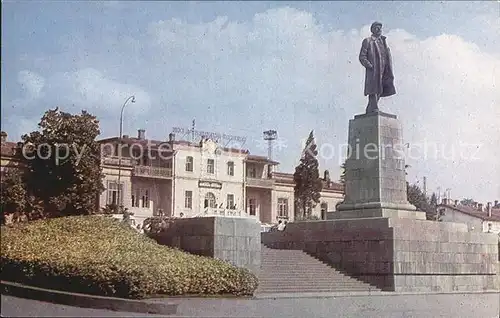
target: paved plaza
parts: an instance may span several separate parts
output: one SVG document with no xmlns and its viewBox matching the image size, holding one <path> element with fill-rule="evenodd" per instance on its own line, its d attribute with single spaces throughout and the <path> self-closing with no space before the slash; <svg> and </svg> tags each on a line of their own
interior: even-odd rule
<svg viewBox="0 0 500 318">
<path fill-rule="evenodd" d="M 423 295 L 358 296 L 317 298 L 260 299 L 256 300 L 244 299 L 176 299 L 180 304 L 177 315 L 171 317 L 295 317 L 299 318 L 310 317 L 350 317 L 354 318 L 379 317 L 389 318 L 414 317 L 439 317 L 468 318 L 472 317 L 491 318 L 496 318 L 500 316 L 500 293 L 485 293 L 483 294 L 445 294 Z M 45 303 L 2 295 L 1 300 L 2 316 L 17 317 L 21 316 L 44 317 L 50 316 L 79 317 L 142 317 L 146 316 L 155 317 L 155 315 L 134 314 L 72 307 Z"/>
</svg>

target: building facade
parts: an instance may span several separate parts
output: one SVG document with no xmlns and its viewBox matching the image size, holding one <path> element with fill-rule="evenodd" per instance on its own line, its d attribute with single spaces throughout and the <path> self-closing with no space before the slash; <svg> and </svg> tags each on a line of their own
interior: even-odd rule
<svg viewBox="0 0 500 318">
<path fill-rule="evenodd" d="M 489 203 L 485 206 L 482 204 L 476 204 L 472 206 L 467 206 L 459 204 L 458 200 L 453 201 L 448 199 L 443 199 L 443 201 L 437 208 L 443 212 L 442 221 L 449 222 L 464 223 L 468 225 L 469 231 L 478 232 L 487 232 L 500 234 L 500 208 L 498 208 L 498 201 L 495 201 L 495 205 Z"/>
<path fill-rule="evenodd" d="M 2 178 L 7 169 L 12 168 L 19 168 L 19 161 L 16 157 L 16 153 L 15 153 L 17 145 L 16 143 L 7 140 L 7 133 L 1 131 L 1 135 L 0 164 L 0 171 Z"/>
<path fill-rule="evenodd" d="M 103 155 L 102 160 L 105 190 L 99 198 L 99 206 L 104 207 L 108 204 L 122 205 L 130 210 L 139 223 L 149 216 L 160 215 L 183 217 L 190 217 L 214 215 L 226 215 L 248 217 L 253 217 L 266 224 L 274 224 L 281 220 L 294 221 L 294 183 L 292 174 L 271 172 L 279 163 L 263 156 L 251 155 L 248 150 L 221 147 L 212 140 L 205 138 L 196 143 L 175 139 L 175 134 L 170 134 L 168 141 L 146 140 L 145 130 L 139 130 L 136 138 L 124 136 L 121 142 L 117 137 L 100 140 Z M 312 213 L 319 218 L 326 218 L 326 211 L 334 211 L 336 204 L 343 200 L 343 189 L 340 184 L 331 182 L 325 173 L 324 184 L 320 202 Z"/>
</svg>

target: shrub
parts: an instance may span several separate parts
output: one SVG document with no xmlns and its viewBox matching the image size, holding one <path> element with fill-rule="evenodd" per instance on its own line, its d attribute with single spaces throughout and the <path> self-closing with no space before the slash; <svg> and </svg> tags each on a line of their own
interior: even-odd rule
<svg viewBox="0 0 500 318">
<path fill-rule="evenodd" d="M 143 227 L 145 235 L 153 235 L 158 234 L 164 232 L 168 230 L 175 219 L 177 219 L 176 217 L 160 216 L 153 216 L 155 217 L 150 217 L 145 219 L 143 223 Z"/>
<path fill-rule="evenodd" d="M 257 287 L 257 278 L 246 269 L 238 268 L 220 260 L 190 254 L 161 245 L 111 217 L 95 216 L 75 216 L 49 219 L 17 224 L 9 227 L 1 226 L 1 279 L 46 288 L 98 295 L 128 298 L 143 298 L 150 295 L 217 294 L 251 295 Z"/>
<path fill-rule="evenodd" d="M 305 217 L 298 216 L 298 217 L 296 216 L 294 220 L 296 222 L 300 222 L 313 221 L 320 220 L 320 218 L 318 216 L 314 215 L 309 215 Z"/>
</svg>

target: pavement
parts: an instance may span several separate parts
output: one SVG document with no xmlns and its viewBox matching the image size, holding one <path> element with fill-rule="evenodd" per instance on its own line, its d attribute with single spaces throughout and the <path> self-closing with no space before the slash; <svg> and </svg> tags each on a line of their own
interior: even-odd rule
<svg viewBox="0 0 500 318">
<path fill-rule="evenodd" d="M 399 318 L 436 317 L 465 318 L 475 317 L 488 318 L 500 318 L 500 293 L 454 293 L 456 294 L 371 295 L 344 296 L 340 297 L 330 296 L 319 297 L 248 299 L 175 298 L 174 302 L 178 303 L 177 314 L 168 317 L 304 317 L 336 317 L 363 318 L 370 317 Z M 162 317 L 158 315 L 139 314 L 65 306 L 2 295 L 1 300 L 2 316 L 17 317 L 117 317 Z"/>
</svg>

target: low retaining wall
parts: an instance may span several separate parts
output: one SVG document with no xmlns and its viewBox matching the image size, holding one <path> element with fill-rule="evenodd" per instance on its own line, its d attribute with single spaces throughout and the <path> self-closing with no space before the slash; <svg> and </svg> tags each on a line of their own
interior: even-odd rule
<svg viewBox="0 0 500 318">
<path fill-rule="evenodd" d="M 236 266 L 246 268 L 254 273 L 258 274 L 260 269 L 261 253 L 261 247 L 260 226 L 255 219 L 245 218 L 215 217 L 207 217 L 178 219 L 174 220 L 168 230 L 157 235 L 150 236 L 160 244 L 180 249 L 193 254 L 217 258 L 228 262 Z"/>
<path fill-rule="evenodd" d="M 467 232 L 467 226 L 463 224 L 406 219 L 373 218 L 318 221 L 298 223 L 289 223 L 283 232 L 274 232 L 262 233 L 262 243 L 271 248 L 302 250 L 346 273 L 387 291 L 406 291 L 410 292 L 429 291 L 465 291 L 498 290 L 497 272 L 498 268 L 498 249 L 496 235 Z"/>
</svg>

